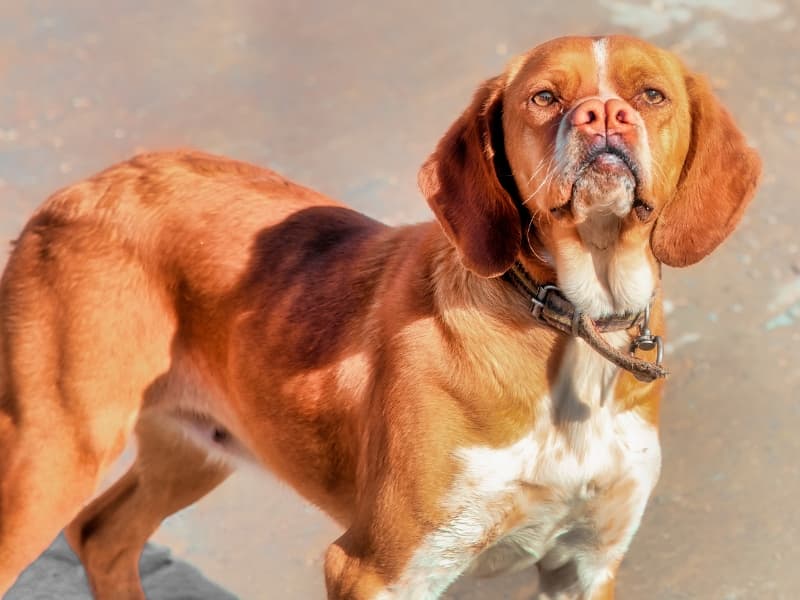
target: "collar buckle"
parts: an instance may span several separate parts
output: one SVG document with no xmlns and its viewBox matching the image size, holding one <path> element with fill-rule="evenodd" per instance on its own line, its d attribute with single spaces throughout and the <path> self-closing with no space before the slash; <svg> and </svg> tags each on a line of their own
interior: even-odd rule
<svg viewBox="0 0 800 600">
<path fill-rule="evenodd" d="M 531 313 L 537 321 L 544 321 L 543 310 L 548 303 L 549 295 L 552 293 L 560 294 L 560 291 L 556 285 L 544 285 L 539 287 L 539 289 L 536 295 L 530 297 L 531 303 Z"/>
</svg>

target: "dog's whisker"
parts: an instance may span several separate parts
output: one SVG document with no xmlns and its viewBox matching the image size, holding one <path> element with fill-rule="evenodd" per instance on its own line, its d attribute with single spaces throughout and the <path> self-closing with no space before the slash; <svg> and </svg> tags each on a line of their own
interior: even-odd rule
<svg viewBox="0 0 800 600">
<path fill-rule="evenodd" d="M 534 199 L 537 194 L 547 185 L 551 182 L 552 179 L 558 171 L 558 170 L 554 168 L 550 168 L 542 180 L 534 191 L 524 200 L 522 204 L 525 205 L 529 202 Z"/>
<path fill-rule="evenodd" d="M 545 264 L 550 264 L 551 261 L 546 258 L 539 253 L 530 242 L 530 237 L 531 231 L 533 227 L 533 220 L 531 219 L 528 224 L 526 235 L 526 240 L 528 248 L 536 259 Z"/>
<path fill-rule="evenodd" d="M 542 158 L 535 169 L 531 175 L 528 179 L 527 183 L 530 184 L 541 169 L 545 166 L 547 158 Z"/>
</svg>

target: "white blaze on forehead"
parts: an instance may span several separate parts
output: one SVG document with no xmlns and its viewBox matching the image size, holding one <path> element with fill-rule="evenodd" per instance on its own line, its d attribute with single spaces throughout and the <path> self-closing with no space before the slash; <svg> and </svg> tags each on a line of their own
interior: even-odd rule
<svg viewBox="0 0 800 600">
<path fill-rule="evenodd" d="M 602 100 L 617 96 L 611 88 L 608 78 L 608 42 L 607 38 L 601 38 L 593 41 L 592 48 L 597 68 L 598 80 L 598 94 Z"/>
</svg>

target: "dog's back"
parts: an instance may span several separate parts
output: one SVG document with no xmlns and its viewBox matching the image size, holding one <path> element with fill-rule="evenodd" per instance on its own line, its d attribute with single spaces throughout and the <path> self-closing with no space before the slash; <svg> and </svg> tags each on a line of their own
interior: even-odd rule
<svg viewBox="0 0 800 600">
<path fill-rule="evenodd" d="M 244 353 L 254 343 L 259 353 L 242 361 L 257 369 L 275 369 L 274 381 L 293 367 L 308 369 L 342 352 L 336 328 L 351 327 L 369 305 L 382 256 L 372 261 L 362 247 L 388 228 L 322 196 L 258 167 L 192 152 L 140 156 L 56 193 L 36 212 L 16 242 L 0 285 L 0 428 L 2 481 L 15 484 L 1 488 L 3 554 L 0 558 L 0 581 L 9 581 L 71 517 L 124 446 L 144 408 L 229 457 L 251 458 L 240 438 L 248 437 L 234 401 L 244 374 L 227 372 L 226 352 Z M 316 458 L 306 463 L 315 471 L 327 470 L 330 481 L 352 479 L 352 466 L 341 460 L 341 453 L 320 447 Z M 368 258 L 358 269 L 346 269 L 348 254 Z M 304 338 L 287 346 L 286 336 Z M 292 437 L 291 430 L 271 438 Z M 346 476 L 339 472 L 345 465 L 351 472 Z M 32 522 L 42 534 L 31 533 Z M 313 442 L 305 449 L 313 456 Z"/>
</svg>

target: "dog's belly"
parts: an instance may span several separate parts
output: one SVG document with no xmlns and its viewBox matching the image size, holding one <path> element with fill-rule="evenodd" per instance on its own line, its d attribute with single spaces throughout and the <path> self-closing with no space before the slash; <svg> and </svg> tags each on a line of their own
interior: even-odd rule
<svg viewBox="0 0 800 600">
<path fill-rule="evenodd" d="M 287 483 L 308 500 L 325 508 L 327 514 L 342 524 L 347 524 L 352 517 L 354 502 L 353 468 L 344 452 L 339 451 L 339 437 L 329 433 L 330 429 L 310 427 L 309 423 L 301 421 L 302 395 L 293 396 L 275 394 L 256 405 L 256 401 L 245 404 L 245 412 L 231 398 L 232 394 L 239 393 L 239 399 L 253 390 L 239 387 L 230 393 L 200 360 L 178 349 L 173 351 L 172 366 L 148 388 L 141 416 L 153 420 L 173 435 L 183 437 L 205 452 L 209 458 L 233 470 L 242 467 L 263 469 Z M 314 425 L 329 423 L 337 415 L 319 410 Z M 328 406 L 335 408 L 345 402 L 340 397 L 329 398 Z M 271 414 L 280 409 L 280 421 L 274 422 Z M 253 406 L 258 408 L 258 419 L 252 416 Z M 362 361 L 356 360 L 352 367 L 363 367 Z M 305 398 L 312 402 L 315 398 L 309 393 Z"/>
</svg>

